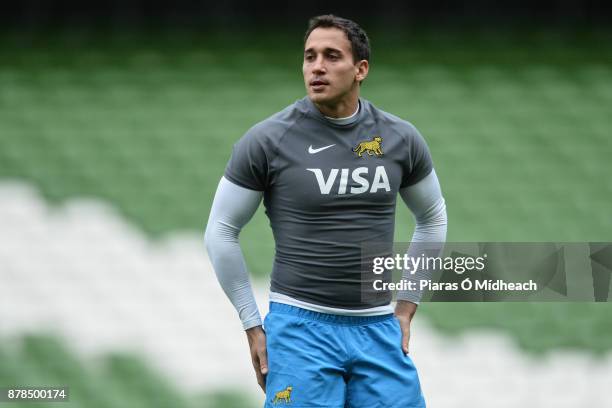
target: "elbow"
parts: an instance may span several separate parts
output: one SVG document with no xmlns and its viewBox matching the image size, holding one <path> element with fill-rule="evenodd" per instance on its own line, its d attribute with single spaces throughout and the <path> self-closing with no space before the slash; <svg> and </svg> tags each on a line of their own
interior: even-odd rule
<svg viewBox="0 0 612 408">
<path fill-rule="evenodd" d="M 238 244 L 238 240 L 240 229 L 220 220 L 210 220 L 207 226 L 204 235 L 204 245 L 209 256 L 213 256 L 219 247 L 220 246 L 226 244 Z"/>
<path fill-rule="evenodd" d="M 210 256 L 214 251 L 214 242 L 215 242 L 213 230 L 214 230 L 214 222 L 210 221 L 209 221 L 204 232 L 203 239 L 203 243 L 206 250 L 209 255 Z"/>
<path fill-rule="evenodd" d="M 207 225 L 207 226 L 204 232 L 203 239 L 203 243 L 205 248 L 208 253 L 210 253 L 210 242 L 211 242 L 209 230 L 210 230 L 210 225 Z"/>
<path fill-rule="evenodd" d="M 448 219 L 447 214 L 445 202 L 443 198 L 441 198 L 441 203 L 440 208 L 435 214 L 433 222 L 434 222 L 438 225 L 443 226 L 446 228 L 448 223 Z"/>
<path fill-rule="evenodd" d="M 445 203 L 443 198 L 440 198 L 426 213 L 421 216 L 416 218 L 416 231 L 422 234 L 432 241 L 441 242 L 445 242 L 447 233 L 447 225 L 448 223 Z"/>
<path fill-rule="evenodd" d="M 447 214 L 445 202 L 444 198 L 442 196 L 421 215 L 416 217 L 416 221 L 417 225 L 430 226 L 447 226 Z"/>
</svg>

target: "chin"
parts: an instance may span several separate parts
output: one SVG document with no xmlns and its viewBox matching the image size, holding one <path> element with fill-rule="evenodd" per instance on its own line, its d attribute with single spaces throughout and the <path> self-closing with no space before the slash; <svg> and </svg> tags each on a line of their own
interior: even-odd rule
<svg viewBox="0 0 612 408">
<path fill-rule="evenodd" d="M 310 92 L 308 95 L 311 100 L 316 103 L 322 104 L 326 104 L 334 100 L 328 94 L 324 93 L 318 93 Z"/>
</svg>

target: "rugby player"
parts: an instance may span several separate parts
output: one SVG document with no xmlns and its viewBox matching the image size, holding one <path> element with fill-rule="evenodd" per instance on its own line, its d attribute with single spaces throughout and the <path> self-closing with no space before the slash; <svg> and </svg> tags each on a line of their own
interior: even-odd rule
<svg viewBox="0 0 612 408">
<path fill-rule="evenodd" d="M 446 209 L 428 147 L 422 136 L 412 124 L 377 108 L 360 96 L 360 85 L 368 76 L 370 47 L 367 35 L 355 22 L 332 15 L 311 18 L 304 40 L 303 74 L 307 96 L 254 126 L 236 143 L 215 195 L 205 235 L 207 249 L 220 284 L 237 311 L 245 329 L 258 382 L 266 394 L 266 406 L 325 407 L 425 407 L 416 369 L 409 355 L 410 324 L 421 296 L 418 292 L 399 292 L 395 307 L 386 296 L 367 299 L 360 295 L 361 271 L 361 242 L 393 242 L 396 200 L 398 193 L 415 216 L 416 224 L 412 242 L 444 242 L 446 235 Z M 276 250 L 270 284 L 270 310 L 262 324 L 238 238 L 240 231 L 256 211 L 262 199 L 274 236 Z"/>
</svg>

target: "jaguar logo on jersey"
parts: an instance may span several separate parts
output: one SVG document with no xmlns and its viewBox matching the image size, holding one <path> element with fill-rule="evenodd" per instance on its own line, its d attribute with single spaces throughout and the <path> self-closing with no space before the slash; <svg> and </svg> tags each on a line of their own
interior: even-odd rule
<svg viewBox="0 0 612 408">
<path fill-rule="evenodd" d="M 370 157 L 374 154 L 377 156 L 382 156 L 383 152 L 381 148 L 381 144 L 383 139 L 379 136 L 375 136 L 369 141 L 364 141 L 359 143 L 352 151 L 357 153 L 358 157 L 363 157 L 362 155 L 365 151 Z"/>
<path fill-rule="evenodd" d="M 287 404 L 291 403 L 291 398 L 292 386 L 287 386 L 285 389 L 280 391 L 276 392 L 272 402 L 275 405 L 283 401 L 286 405 Z"/>
<path fill-rule="evenodd" d="M 329 194 L 336 183 L 335 182 L 338 178 L 340 172 L 340 179 L 338 185 L 338 194 L 359 194 L 368 192 L 375 193 L 382 188 L 388 193 L 391 189 L 388 176 L 384 166 L 377 166 L 374 172 L 374 176 L 370 180 L 368 167 L 359 167 L 352 170 L 345 168 L 340 169 L 332 168 L 327 176 L 324 174 L 322 169 L 316 168 L 310 168 L 306 169 L 314 174 L 322 195 Z M 349 175 L 354 184 L 349 187 Z"/>
</svg>

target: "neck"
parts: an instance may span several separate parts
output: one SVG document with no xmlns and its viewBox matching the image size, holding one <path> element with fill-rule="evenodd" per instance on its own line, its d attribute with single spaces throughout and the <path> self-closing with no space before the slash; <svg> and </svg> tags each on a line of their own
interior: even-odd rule
<svg viewBox="0 0 612 408">
<path fill-rule="evenodd" d="M 358 108 L 358 94 L 355 94 L 338 102 L 332 103 L 320 103 L 314 102 L 315 105 L 323 115 L 328 117 L 335 118 L 343 118 L 351 116 Z"/>
</svg>

